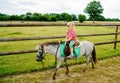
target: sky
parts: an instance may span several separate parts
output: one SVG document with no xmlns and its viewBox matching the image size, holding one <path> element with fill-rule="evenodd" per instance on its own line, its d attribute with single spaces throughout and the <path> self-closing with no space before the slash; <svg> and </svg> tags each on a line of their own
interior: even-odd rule
<svg viewBox="0 0 120 83">
<path fill-rule="evenodd" d="M 12 15 L 17 15 L 24 14 L 28 12 L 35 13 L 35 12 L 44 14 L 47 13 L 63 13 L 63 12 L 71 14 L 77 14 L 75 15 L 82 14 L 87 15 L 84 11 L 84 10 L 88 3 L 89 3 L 94 0 L 0 0 L 0 13 Z M 101 4 L 104 10 L 102 15 L 106 18 L 119 18 L 120 20 L 120 0 L 97 0 L 95 1 L 100 1 Z"/>
</svg>

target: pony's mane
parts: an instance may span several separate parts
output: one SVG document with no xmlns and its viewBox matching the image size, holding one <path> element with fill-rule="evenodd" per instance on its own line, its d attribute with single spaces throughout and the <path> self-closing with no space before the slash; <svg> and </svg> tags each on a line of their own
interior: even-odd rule
<svg viewBox="0 0 120 83">
<path fill-rule="evenodd" d="M 46 45 L 53 44 L 51 45 L 60 44 L 60 42 L 58 41 L 51 41 L 50 42 L 46 42 L 42 43 L 42 45 Z"/>
</svg>

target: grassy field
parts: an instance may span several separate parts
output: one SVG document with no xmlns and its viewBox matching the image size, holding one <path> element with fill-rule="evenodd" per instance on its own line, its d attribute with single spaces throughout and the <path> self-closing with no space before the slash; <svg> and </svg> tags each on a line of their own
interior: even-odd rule
<svg viewBox="0 0 120 83">
<path fill-rule="evenodd" d="M 52 80 L 52 75 L 54 71 L 54 69 L 52 69 L 44 71 L 34 72 L 23 74 L 16 75 L 4 77 L 5 78 L 0 78 L 0 83 L 49 83 L 47 82 L 52 83 L 120 83 L 120 63 L 119 65 L 120 60 L 120 56 L 116 56 L 118 57 L 113 57 L 108 59 L 100 60 L 96 65 L 94 69 L 91 68 L 91 65 L 89 65 L 88 70 L 86 72 L 82 72 L 82 70 L 84 66 L 84 64 L 80 65 L 77 65 L 69 66 L 70 71 L 69 76 L 66 76 L 65 73 L 66 68 L 65 70 L 65 68 L 61 68 L 57 74 L 56 79 L 57 80 Z"/>
<path fill-rule="evenodd" d="M 52 56 L 48 54 L 45 60 L 44 61 L 44 66 L 42 66 L 42 64 L 38 62 L 36 62 L 36 53 L 29 53 L 27 54 L 20 54 L 8 56 L 0 56 L 0 77 L 4 77 L 5 76 L 18 74 L 36 71 L 42 71 L 48 69 L 54 68 L 54 56 Z M 66 26 L 34 26 L 30 27 L 0 27 L 0 38 L 8 38 L 25 37 L 44 36 L 56 36 L 65 35 L 66 31 Z M 43 42 L 50 41 L 58 40 L 58 41 L 63 40 L 65 39 L 55 39 L 53 40 L 48 39 L 44 40 L 35 40 L 23 41 L 5 42 L 0 42 L 0 52 L 18 51 L 21 50 L 28 50 L 35 49 L 36 45 Z M 115 51 L 113 48 L 113 44 L 108 44 L 110 45 L 105 45 L 97 46 L 96 48 L 97 54 L 97 58 L 100 59 L 107 58 L 113 56 L 119 56 L 120 52 L 120 44 L 117 44 L 117 48 Z M 85 34 L 102 33 L 115 32 L 115 28 L 110 27 L 106 26 L 76 26 L 77 34 Z M 85 40 L 90 41 L 95 43 L 96 42 L 112 41 L 114 40 L 114 36 L 102 36 L 100 37 L 80 37 L 79 40 L 81 41 Z M 81 59 L 77 60 L 77 64 L 78 63 L 83 63 L 84 60 L 85 62 L 85 58 L 83 56 Z M 69 60 L 69 65 L 74 64 L 76 61 L 74 60 Z M 118 36 L 118 40 L 120 40 L 120 36 Z"/>
</svg>

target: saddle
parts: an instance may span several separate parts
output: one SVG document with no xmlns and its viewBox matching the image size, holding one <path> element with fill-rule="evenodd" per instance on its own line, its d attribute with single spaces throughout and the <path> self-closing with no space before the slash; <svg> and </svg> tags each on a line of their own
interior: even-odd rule
<svg viewBox="0 0 120 83">
<path fill-rule="evenodd" d="M 64 53 L 67 57 L 68 56 L 71 54 L 69 46 L 70 42 L 71 41 L 67 41 L 64 49 Z M 75 44 L 73 46 L 73 51 L 74 53 L 75 46 L 79 46 L 79 42 L 75 42 Z"/>
</svg>

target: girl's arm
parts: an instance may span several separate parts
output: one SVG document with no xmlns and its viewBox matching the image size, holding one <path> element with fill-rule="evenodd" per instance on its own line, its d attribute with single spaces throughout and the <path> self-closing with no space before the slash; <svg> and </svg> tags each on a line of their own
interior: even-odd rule
<svg viewBox="0 0 120 83">
<path fill-rule="evenodd" d="M 68 41 L 69 41 L 73 38 L 71 37 L 70 37 L 65 40 Z"/>
</svg>

